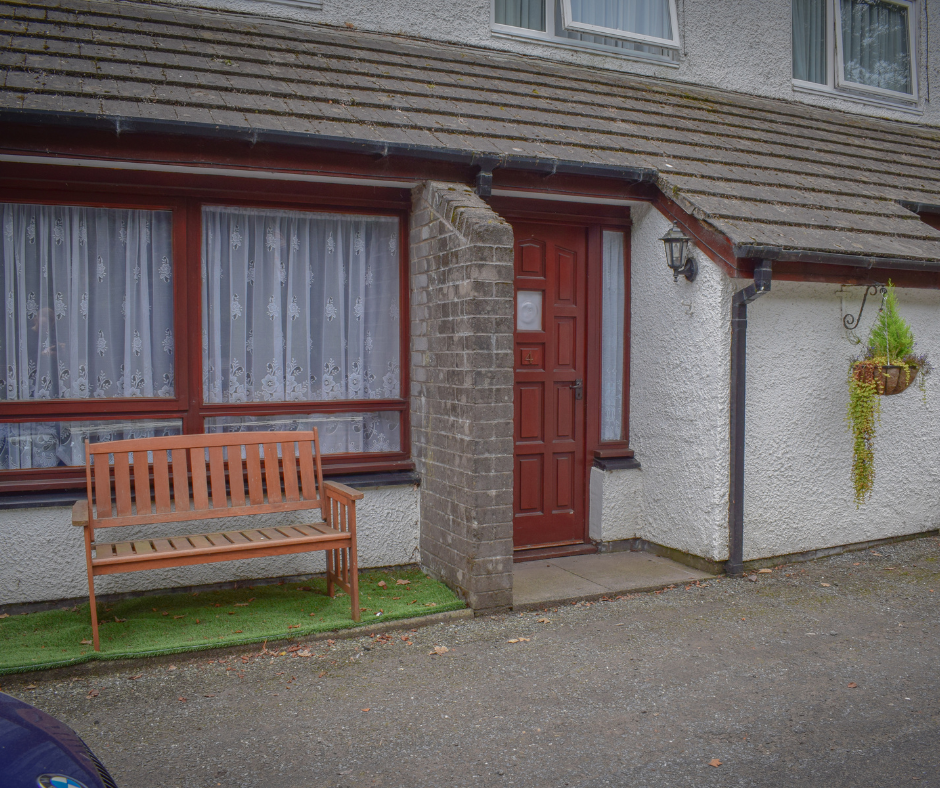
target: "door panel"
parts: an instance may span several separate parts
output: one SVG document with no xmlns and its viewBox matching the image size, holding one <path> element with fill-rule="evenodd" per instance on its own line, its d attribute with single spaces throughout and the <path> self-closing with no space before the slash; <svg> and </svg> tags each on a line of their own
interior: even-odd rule
<svg viewBox="0 0 940 788">
<path fill-rule="evenodd" d="M 585 540 L 585 402 L 574 385 L 585 378 L 586 282 L 587 245 L 585 228 L 514 223 L 517 306 L 515 341 L 515 382 L 514 543 L 516 548 L 579 543 Z M 541 320 L 536 319 L 540 303 Z"/>
</svg>

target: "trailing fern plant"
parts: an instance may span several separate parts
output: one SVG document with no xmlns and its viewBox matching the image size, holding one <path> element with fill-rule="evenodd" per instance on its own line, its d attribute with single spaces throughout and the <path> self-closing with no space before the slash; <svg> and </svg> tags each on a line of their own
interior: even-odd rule
<svg viewBox="0 0 940 788">
<path fill-rule="evenodd" d="M 879 395 L 894 392 L 888 390 L 891 383 L 891 375 L 896 367 L 898 378 L 894 385 L 898 392 L 903 391 L 919 373 L 919 386 L 926 403 L 926 379 L 932 368 L 924 354 L 916 355 L 914 335 L 909 325 L 899 314 L 893 283 L 889 280 L 881 309 L 870 333 L 866 352 L 851 363 L 848 377 L 849 399 L 847 419 L 853 438 L 853 453 L 852 476 L 855 500 L 857 507 L 869 500 L 875 479 L 874 448 L 876 425 L 880 420 L 881 405 Z"/>
</svg>

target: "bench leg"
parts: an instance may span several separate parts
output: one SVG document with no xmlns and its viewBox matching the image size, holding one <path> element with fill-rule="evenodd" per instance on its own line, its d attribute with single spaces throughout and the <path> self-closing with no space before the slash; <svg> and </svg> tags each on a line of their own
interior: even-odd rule
<svg viewBox="0 0 940 788">
<path fill-rule="evenodd" d="M 338 562 L 338 551 L 334 550 L 326 550 L 327 576 L 327 593 L 330 598 L 335 597 L 335 584 L 334 580 L 336 569 Z"/>
<path fill-rule="evenodd" d="M 93 633 L 93 647 L 96 652 L 100 650 L 97 611 L 94 584 L 94 578 L 91 560 L 91 543 L 92 535 L 91 528 L 86 525 L 84 529 L 85 544 L 89 591 L 89 598 L 91 621 Z"/>
<path fill-rule="evenodd" d="M 360 621 L 359 593 L 358 580 L 358 571 L 357 550 L 354 542 L 353 547 L 348 551 L 349 555 L 348 566 L 349 571 L 348 582 L 350 591 L 352 620 L 356 622 Z"/>
</svg>

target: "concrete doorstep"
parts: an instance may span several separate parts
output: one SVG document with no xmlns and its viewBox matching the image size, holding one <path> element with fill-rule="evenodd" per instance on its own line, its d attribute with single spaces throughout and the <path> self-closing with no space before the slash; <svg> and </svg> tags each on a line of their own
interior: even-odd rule
<svg viewBox="0 0 940 788">
<path fill-rule="evenodd" d="M 641 552 L 618 552 L 576 556 L 514 564 L 514 610 L 536 609 L 548 605 L 620 594 L 653 591 L 675 585 L 684 584 L 714 577 L 709 574 L 664 558 Z"/>
</svg>

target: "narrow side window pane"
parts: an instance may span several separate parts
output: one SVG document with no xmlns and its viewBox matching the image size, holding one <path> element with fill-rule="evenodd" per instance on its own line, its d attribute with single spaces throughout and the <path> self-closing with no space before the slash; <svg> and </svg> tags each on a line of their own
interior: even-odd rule
<svg viewBox="0 0 940 788">
<path fill-rule="evenodd" d="M 792 53 L 793 79 L 822 84 L 827 84 L 827 67 L 826 0 L 792 0 Z"/>
<path fill-rule="evenodd" d="M 204 402 L 223 403 L 384 399 L 400 397 L 400 346 L 398 220 L 392 217 L 323 214 L 206 206 L 203 210 L 203 382 Z"/>
<path fill-rule="evenodd" d="M 545 8 L 546 0 L 495 0 L 495 23 L 510 26 L 545 32 Z"/>
<path fill-rule="evenodd" d="M 623 389 L 625 348 L 624 339 L 624 312 L 625 306 L 624 233 L 604 231 L 603 238 L 602 355 L 601 427 L 601 441 L 620 440 L 623 436 L 623 413 L 624 393 Z"/>
<path fill-rule="evenodd" d="M 879 0 L 841 0 L 841 32 L 843 73 L 846 81 L 876 88 L 909 94 L 913 94 L 909 27 L 910 20 L 907 6 Z"/>
<path fill-rule="evenodd" d="M 174 396 L 172 212 L 2 203 L 3 236 L 0 251 L 0 274 L 3 289 L 4 315 L 0 325 L 0 400 L 37 400 Z"/>
</svg>

